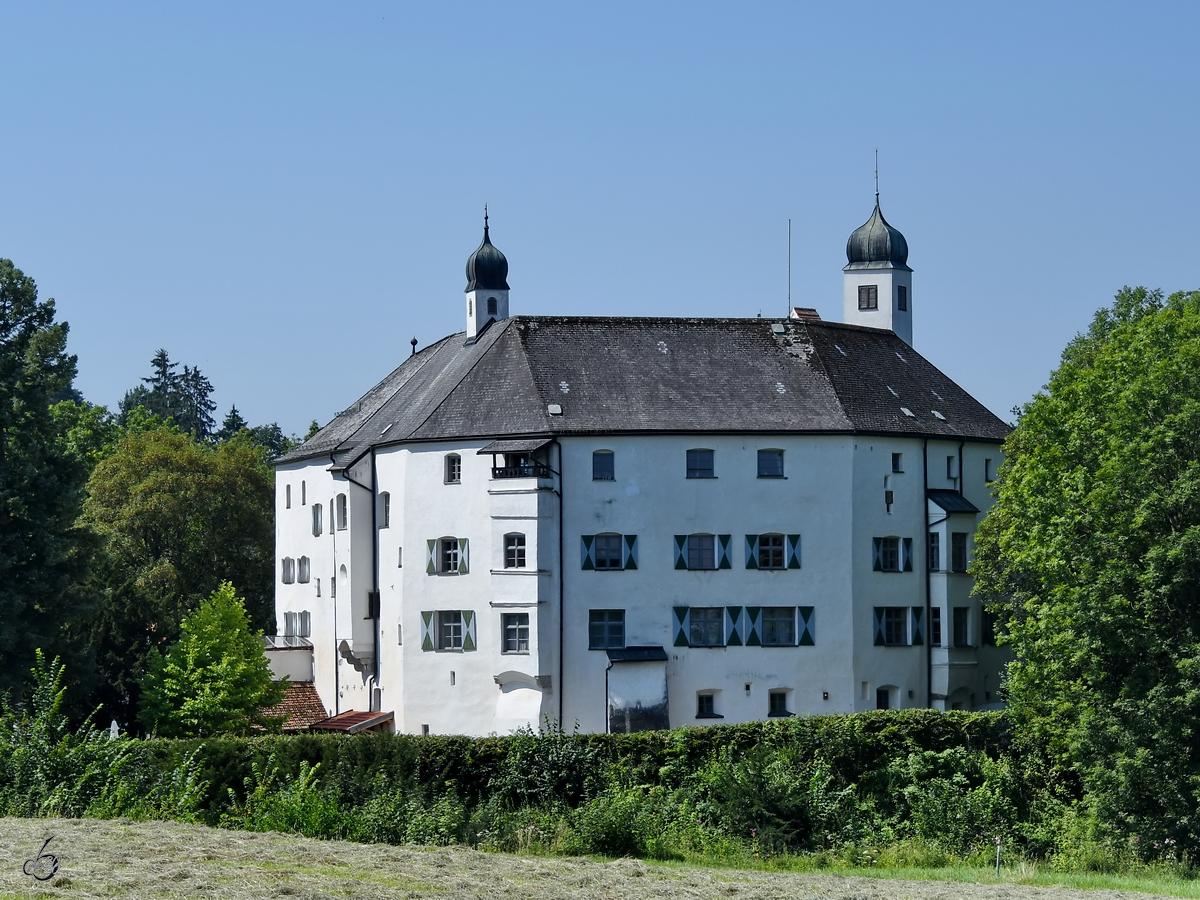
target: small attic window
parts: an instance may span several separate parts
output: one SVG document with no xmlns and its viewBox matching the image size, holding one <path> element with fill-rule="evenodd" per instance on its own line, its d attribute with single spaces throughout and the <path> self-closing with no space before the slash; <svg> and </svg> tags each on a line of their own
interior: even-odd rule
<svg viewBox="0 0 1200 900">
<path fill-rule="evenodd" d="M 563 416 L 563 408 L 560 404 L 552 403 L 553 404 L 548 404 L 547 411 L 550 416 Z"/>
<path fill-rule="evenodd" d="M 941 413 L 937 410 L 931 410 L 932 414 L 938 419 L 942 421 L 946 421 L 946 417 Z"/>
<path fill-rule="evenodd" d="M 772 332 L 774 335 L 783 336 L 786 332 L 785 326 L 781 323 L 773 323 L 771 327 Z"/>
<path fill-rule="evenodd" d="M 915 418 L 915 415 L 911 410 L 906 407 L 900 407 L 902 413 L 908 417 Z"/>
</svg>

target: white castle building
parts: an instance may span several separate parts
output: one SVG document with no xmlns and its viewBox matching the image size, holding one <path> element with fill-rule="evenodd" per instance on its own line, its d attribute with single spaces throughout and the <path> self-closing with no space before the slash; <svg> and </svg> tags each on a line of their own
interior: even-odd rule
<svg viewBox="0 0 1200 900">
<path fill-rule="evenodd" d="M 876 198 L 875 212 L 848 240 L 843 323 L 824 322 L 813 310 L 797 309 L 786 319 L 510 316 L 508 264 L 487 233 L 466 264 L 465 329 L 413 354 L 312 438 L 277 461 L 277 638 L 269 639 L 275 671 L 312 685 L 333 722 L 419 733 L 502 734 L 547 718 L 594 733 L 897 707 L 980 709 L 995 705 L 1003 661 L 966 571 L 1008 427 L 912 348 L 914 301 L 906 241 L 883 217 Z"/>
</svg>

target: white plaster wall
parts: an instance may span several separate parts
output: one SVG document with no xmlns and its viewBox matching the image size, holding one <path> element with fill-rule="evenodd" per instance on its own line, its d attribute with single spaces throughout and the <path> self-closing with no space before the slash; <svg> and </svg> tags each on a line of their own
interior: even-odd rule
<svg viewBox="0 0 1200 900">
<path fill-rule="evenodd" d="M 564 438 L 565 598 L 565 725 L 596 732 L 605 730 L 605 652 L 588 650 L 588 610 L 595 608 L 625 608 L 627 645 L 661 645 L 668 651 L 668 696 L 672 726 L 710 723 L 696 718 L 697 691 L 718 691 L 715 710 L 731 723 L 766 718 L 769 689 L 792 689 L 792 711 L 804 714 L 849 710 L 847 691 L 836 689 L 850 663 L 850 644 L 838 636 L 849 632 L 850 580 L 844 561 L 851 534 L 847 500 L 852 486 L 849 440 L 839 437 L 638 436 Z M 814 606 L 816 645 L 809 647 L 678 648 L 673 646 L 673 606 Z M 580 564 L 580 535 L 606 532 L 638 535 L 639 558 L 637 571 L 584 571 Z M 682 571 L 674 569 L 674 534 L 704 533 L 731 534 L 732 569 L 712 571 Z M 745 569 L 745 534 L 801 533 L 802 569 L 777 572 Z M 713 448 L 716 479 L 686 479 L 686 451 L 690 448 Z M 786 480 L 757 478 L 757 449 L 784 448 Z M 601 449 L 613 450 L 616 481 L 591 481 L 592 452 Z"/>
<path fill-rule="evenodd" d="M 912 272 L 896 269 L 869 269 L 865 270 L 854 270 L 844 273 L 843 321 L 847 323 L 891 330 L 912 347 L 912 317 L 913 305 Z M 872 284 L 878 285 L 878 310 L 859 310 L 858 305 L 858 286 Z M 908 293 L 907 311 L 898 310 L 898 286 L 906 286 Z"/>
</svg>

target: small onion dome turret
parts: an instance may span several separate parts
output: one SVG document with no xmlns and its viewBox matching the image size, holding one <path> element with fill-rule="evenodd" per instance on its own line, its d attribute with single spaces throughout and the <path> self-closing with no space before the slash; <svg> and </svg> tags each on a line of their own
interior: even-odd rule
<svg viewBox="0 0 1200 900">
<path fill-rule="evenodd" d="M 469 292 L 477 290 L 509 290 L 507 281 L 508 265 L 506 257 L 490 241 L 486 216 L 482 243 L 468 259 L 466 265 L 467 285 L 465 291 Z"/>
<path fill-rule="evenodd" d="M 859 269 L 894 268 L 912 271 L 907 267 L 908 245 L 901 232 L 887 223 L 881 212 L 877 194 L 875 207 L 870 219 L 852 233 L 847 243 L 846 250 L 848 262 L 846 270 Z"/>
</svg>

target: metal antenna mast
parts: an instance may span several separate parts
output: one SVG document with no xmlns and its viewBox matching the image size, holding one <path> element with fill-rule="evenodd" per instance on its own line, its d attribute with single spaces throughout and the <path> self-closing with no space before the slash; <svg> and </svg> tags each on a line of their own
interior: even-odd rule
<svg viewBox="0 0 1200 900">
<path fill-rule="evenodd" d="M 791 304 L 791 277 L 792 221 L 789 216 L 788 223 L 788 247 L 787 296 L 788 302 L 787 315 L 790 316 L 792 307 Z"/>
</svg>

